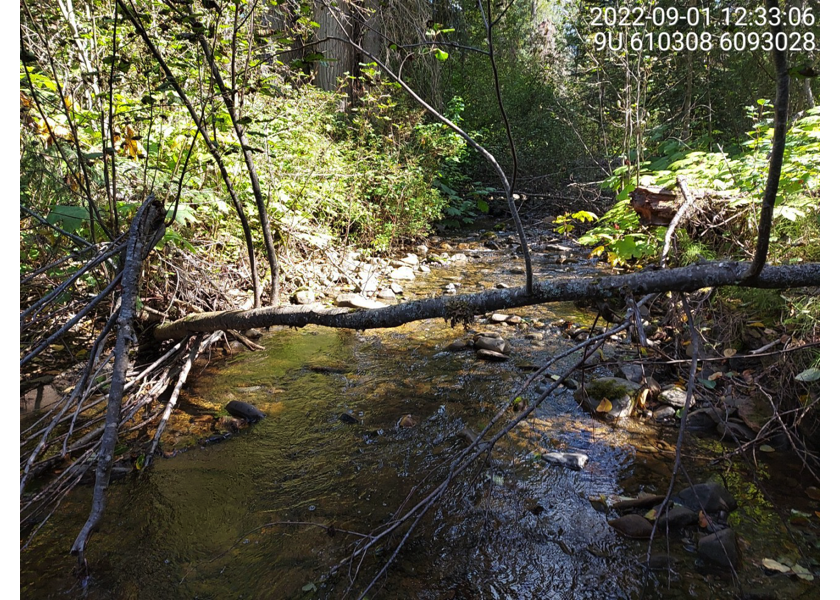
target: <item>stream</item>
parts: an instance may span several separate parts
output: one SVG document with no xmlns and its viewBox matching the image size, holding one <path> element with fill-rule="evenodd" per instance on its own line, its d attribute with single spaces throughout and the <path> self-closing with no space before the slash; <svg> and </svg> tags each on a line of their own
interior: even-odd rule
<svg viewBox="0 0 840 600">
<path fill-rule="evenodd" d="M 113 599 L 342 598 L 354 576 L 353 599 L 388 558 L 400 535 L 360 564 L 344 562 L 358 537 L 344 531 L 366 533 L 386 522 L 442 479 L 442 465 L 466 447 L 458 432 L 466 427 L 479 432 L 532 369 L 569 345 L 569 329 L 590 326 L 595 314 L 567 302 L 507 311 L 521 318 L 519 325 L 478 321 L 473 330 L 500 334 L 512 348 L 507 362 L 480 361 L 474 352 L 445 352 L 447 345 L 468 335 L 461 326 L 453 329 L 440 320 L 416 322 L 395 329 L 359 332 L 312 327 L 301 330 L 274 328 L 258 341 L 266 351 L 237 353 L 194 369 L 181 403 L 185 423 L 218 416 L 227 402 L 238 399 L 256 405 L 268 417 L 220 443 L 195 446 L 169 458 L 157 457 L 151 469 L 112 484 L 104 523 L 88 544 L 89 579 L 83 585 L 71 574 L 76 560 L 67 553 L 90 508 L 91 488 L 82 486 L 69 495 L 29 548 L 21 552 L 21 597 Z M 740 459 L 713 461 L 735 446 L 712 437 L 687 437 L 686 469 L 694 482 L 721 481 L 739 502 L 728 523 L 739 535 L 743 561 L 736 580 L 725 570 L 712 569 L 697 556 L 696 534 L 655 538 L 651 553 L 670 556 L 671 569 L 649 572 L 643 566 L 649 543 L 623 537 L 606 522 L 618 515 L 591 499 L 665 493 L 673 465 L 677 428 L 635 418 L 607 424 L 581 408 L 568 388 L 561 387 L 524 423 L 498 444 L 490 461 L 467 471 L 424 519 L 368 598 L 473 599 L 526 598 L 598 599 L 617 598 L 819 598 L 819 582 L 766 570 L 760 561 L 786 557 L 819 575 L 819 516 L 791 522 L 791 511 L 813 515 L 820 505 L 805 494 L 805 477 L 795 458 L 783 452 L 760 455 L 757 473 Z M 405 299 L 429 297 L 453 283 L 462 294 L 497 286 L 523 284 L 512 236 L 500 235 L 491 250 L 477 232 L 448 240 L 450 256 L 462 252 L 467 260 L 445 260 L 403 286 Z M 536 278 L 593 274 L 606 267 L 587 258 L 585 249 L 547 234 L 533 246 Z M 548 464 L 539 455 L 556 450 L 585 453 L 590 459 L 580 472 Z M 607 360 L 625 345 L 618 339 L 603 349 Z M 604 366 L 595 373 L 609 376 L 616 368 Z M 170 447 L 179 448 L 178 436 L 167 439 Z"/>
</svg>

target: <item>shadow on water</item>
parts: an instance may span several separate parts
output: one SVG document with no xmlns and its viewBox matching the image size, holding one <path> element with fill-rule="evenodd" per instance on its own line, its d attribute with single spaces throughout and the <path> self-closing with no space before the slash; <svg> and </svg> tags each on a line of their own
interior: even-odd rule
<svg viewBox="0 0 840 600">
<path fill-rule="evenodd" d="M 479 431 L 525 375 L 512 362 L 482 363 L 471 353 L 445 353 L 440 350 L 464 332 L 428 320 L 392 330 L 361 333 L 317 328 L 274 332 L 262 339 L 267 351 L 241 355 L 192 376 L 189 396 L 219 407 L 234 399 L 254 403 L 268 418 L 221 444 L 195 448 L 169 459 L 159 458 L 146 473 L 112 485 L 105 520 L 89 546 L 90 581 L 83 592 L 70 574 L 75 562 L 66 552 L 89 510 L 90 489 L 75 490 L 21 559 L 21 592 L 27 598 L 87 597 L 91 599 L 342 598 L 351 574 L 366 582 L 387 559 L 388 552 L 372 553 L 357 574 L 355 562 L 327 576 L 347 555 L 357 537 L 299 523 L 317 523 L 343 530 L 369 532 L 399 512 L 408 494 L 415 500 L 441 479 L 440 466 L 464 447 L 456 432 L 467 426 Z M 623 429 L 604 424 L 583 412 L 567 391 L 560 391 L 497 448 L 492 460 L 460 479 L 407 543 L 379 589 L 379 598 L 598 598 L 736 598 L 739 592 L 726 574 L 699 573 L 691 539 L 655 540 L 654 553 L 671 552 L 674 572 L 647 575 L 641 565 L 648 544 L 619 537 L 589 497 L 665 492 L 673 460 L 674 431 L 636 423 Z M 748 507 L 733 515 L 751 547 L 740 581 L 750 589 L 773 587 L 785 598 L 808 597 L 815 590 L 790 579 L 768 579 L 753 558 L 775 557 L 788 541 L 778 515 L 749 482 L 750 475 L 731 468 L 719 473 Z M 534 363 L 546 359 L 563 341 L 548 328 L 542 341 L 519 339 L 516 329 L 487 325 L 506 334 L 518 357 Z M 556 449 L 585 452 L 591 460 L 580 473 L 546 465 L 537 454 Z M 700 459 L 689 468 L 698 481 L 715 474 L 706 460 L 721 449 L 700 441 L 688 453 Z M 564 310 L 573 307 L 553 305 L 516 313 L 549 321 Z M 465 287 L 488 276 L 486 272 L 464 272 Z M 407 413 L 418 423 L 410 429 L 397 426 Z M 339 417 L 350 412 L 360 422 L 348 425 Z M 428 283 L 439 287 L 445 276 Z"/>
</svg>

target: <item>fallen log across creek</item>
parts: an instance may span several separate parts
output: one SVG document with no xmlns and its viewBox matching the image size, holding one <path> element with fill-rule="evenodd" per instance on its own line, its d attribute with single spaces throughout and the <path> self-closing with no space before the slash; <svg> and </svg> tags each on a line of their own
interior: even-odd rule
<svg viewBox="0 0 840 600">
<path fill-rule="evenodd" d="M 409 322 L 433 318 L 444 318 L 454 324 L 471 322 L 473 316 L 505 309 L 552 302 L 614 297 L 621 298 L 634 294 L 675 291 L 688 292 L 704 288 L 740 285 L 749 268 L 749 263 L 730 261 L 712 261 L 671 269 L 653 269 L 631 274 L 588 277 L 574 277 L 534 283 L 533 294 L 528 294 L 525 286 L 443 298 L 439 297 L 419 300 L 377 309 L 363 310 L 307 305 L 199 313 L 157 327 L 153 334 L 157 340 L 180 339 L 191 334 L 221 330 L 241 330 L 279 325 L 298 327 L 313 325 L 361 330 L 396 327 Z M 820 262 L 795 265 L 766 267 L 750 287 L 779 289 L 820 286 Z"/>
</svg>

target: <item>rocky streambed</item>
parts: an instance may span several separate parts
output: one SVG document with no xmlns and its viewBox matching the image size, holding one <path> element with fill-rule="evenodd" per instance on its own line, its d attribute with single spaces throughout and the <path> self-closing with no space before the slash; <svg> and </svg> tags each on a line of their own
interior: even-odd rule
<svg viewBox="0 0 840 600">
<path fill-rule="evenodd" d="M 88 554 L 91 577 L 83 591 L 71 575 L 72 559 L 65 554 L 89 506 L 89 489 L 74 491 L 34 547 L 21 554 L 21 586 L 24 597 L 153 598 L 340 598 L 348 585 L 347 566 L 335 572 L 356 536 L 339 531 L 367 532 L 386 522 L 440 478 L 440 466 L 463 449 L 523 380 L 561 349 L 605 330 L 591 327 L 595 313 L 567 302 L 483 316 L 468 329 L 428 320 L 385 331 L 351 332 L 313 328 L 251 333 L 266 350 L 254 353 L 238 351 L 205 364 L 193 377 L 162 446 L 167 455 L 142 476 L 116 482 L 105 521 Z M 378 595 L 390 598 L 813 598 L 819 597 L 819 494 L 781 440 L 757 454 L 758 468 L 739 460 L 721 460 L 756 427 L 756 411 L 745 402 L 721 403 L 714 394 L 701 394 L 689 413 L 692 431 L 683 448 L 684 469 L 667 504 L 663 504 L 675 458 L 676 422 L 686 400 L 675 371 L 646 367 L 627 338 L 619 334 L 591 359 L 585 376 L 566 377 L 538 410 L 498 445 L 491 460 L 460 479 L 404 547 Z M 299 303 L 321 302 L 365 308 L 417 298 L 520 285 L 524 276 L 514 234 L 479 229 L 458 238 L 434 239 L 386 261 L 352 253 L 330 258 L 333 269 L 304 284 L 288 300 Z M 533 246 L 536 277 L 572 277 L 605 269 L 572 240 L 556 236 L 546 227 Z M 569 361 L 560 360 L 512 408 L 512 415 L 561 378 Z M 264 418 L 253 422 L 224 410 L 232 401 L 253 406 Z M 359 581 L 371 576 L 387 557 L 371 556 L 356 575 Z"/>
</svg>

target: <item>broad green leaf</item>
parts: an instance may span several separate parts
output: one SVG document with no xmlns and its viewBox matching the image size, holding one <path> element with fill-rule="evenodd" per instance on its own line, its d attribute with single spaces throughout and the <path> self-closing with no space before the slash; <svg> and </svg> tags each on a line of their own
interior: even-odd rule
<svg viewBox="0 0 840 600">
<path fill-rule="evenodd" d="M 820 379 L 820 368 L 809 368 L 795 376 L 795 380 L 806 382 L 810 382 L 815 381 Z"/>
</svg>

